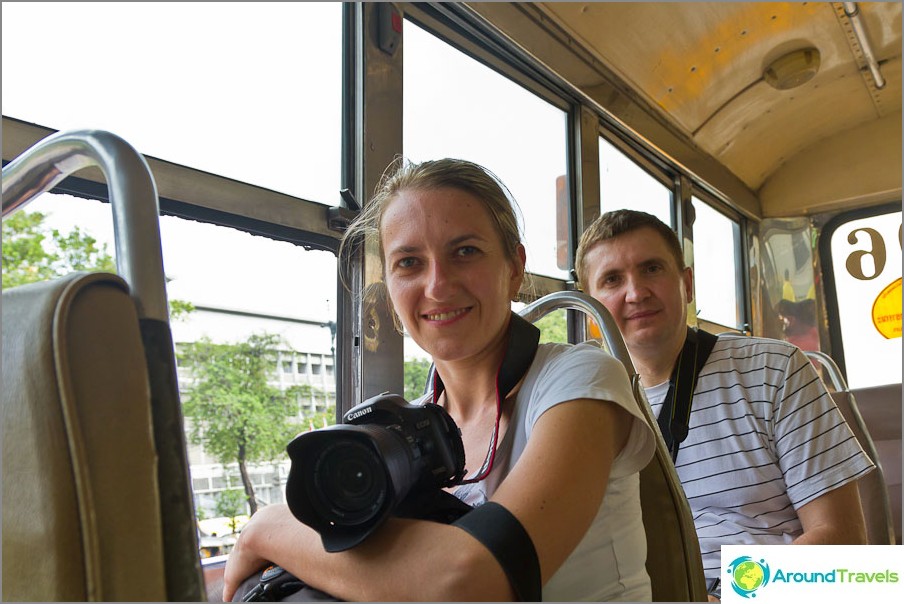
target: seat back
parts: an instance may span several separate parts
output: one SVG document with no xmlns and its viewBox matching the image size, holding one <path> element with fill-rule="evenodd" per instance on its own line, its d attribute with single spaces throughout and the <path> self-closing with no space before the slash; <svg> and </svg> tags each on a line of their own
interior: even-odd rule
<svg viewBox="0 0 904 604">
<path fill-rule="evenodd" d="M 895 544 L 902 544 L 902 458 L 902 386 L 900 382 L 882 385 L 852 389 L 851 394 L 856 399 L 859 411 L 875 447 L 877 457 L 887 488 L 887 494 L 891 507 L 891 515 L 894 525 Z"/>
<path fill-rule="evenodd" d="M 606 349 L 623 363 L 632 381 L 634 395 L 656 439 L 655 455 L 640 474 L 641 505 L 647 543 L 646 569 L 651 579 L 653 602 L 672 602 L 707 601 L 707 591 L 700 548 L 691 510 L 668 450 L 644 393 L 623 340 L 608 311 L 596 300 L 583 292 L 563 291 L 547 295 L 520 311 L 521 315 L 534 322 L 551 311 L 563 308 L 578 310 L 588 314 L 600 327 Z"/>
<path fill-rule="evenodd" d="M 93 601 L 166 600 L 156 458 L 153 439 L 148 376 L 135 308 L 122 279 L 113 275 L 76 273 L 58 280 L 13 288 L 2 293 L 2 460 L 3 600 L 8 601 Z"/>
<path fill-rule="evenodd" d="M 641 387 L 639 377 L 634 378 L 634 394 L 653 429 L 656 436 L 656 450 L 653 458 L 641 474 L 641 503 L 647 540 L 647 570 L 651 578 L 653 602 L 676 602 L 707 601 L 707 591 L 700 548 L 692 513 L 666 444 L 659 430 L 658 425 Z"/>
<path fill-rule="evenodd" d="M 158 220 L 159 212 L 156 186 L 146 161 L 130 144 L 114 134 L 95 129 L 53 133 L 2 168 L 2 215 L 4 219 L 81 168 L 98 166 L 105 176 L 114 220 L 117 273 L 122 277 L 77 274 L 52 282 L 3 291 L 3 542 L 4 600 L 116 600 L 137 599 L 195 601 L 204 599 L 204 589 L 168 311 Z M 129 559 L 141 562 L 141 572 L 123 566 Z M 146 481 L 151 469 L 157 488 Z"/>
<path fill-rule="evenodd" d="M 858 487 L 866 524 L 868 543 L 875 545 L 895 545 L 894 527 L 887 487 L 883 469 L 874 443 L 863 421 L 854 396 L 850 391 L 836 391 L 831 393 L 832 397 L 861 446 L 876 466 L 875 470 L 858 480 Z"/>
<path fill-rule="evenodd" d="M 828 379 L 831 384 L 830 394 L 861 446 L 876 466 L 876 469 L 858 480 L 858 488 L 866 524 L 868 543 L 876 545 L 895 545 L 895 528 L 885 475 L 877 449 L 860 411 L 854 395 L 849 389 L 837 366 L 829 356 L 821 352 L 807 351 L 805 354 L 825 367 Z"/>
</svg>

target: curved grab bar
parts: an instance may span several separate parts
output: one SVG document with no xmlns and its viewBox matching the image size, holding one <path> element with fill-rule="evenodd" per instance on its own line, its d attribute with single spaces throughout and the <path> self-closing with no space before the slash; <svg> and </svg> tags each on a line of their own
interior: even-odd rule
<svg viewBox="0 0 904 604">
<path fill-rule="evenodd" d="M 607 309 L 598 301 L 588 294 L 577 291 L 559 291 L 547 295 L 530 304 L 518 313 L 528 321 L 535 322 L 550 312 L 561 309 L 572 309 L 581 311 L 593 318 L 600 327 L 608 352 L 621 361 L 630 376 L 636 375 L 635 369 L 623 339 L 618 328 Z"/>
<path fill-rule="evenodd" d="M 804 354 L 811 359 L 816 359 L 826 370 L 834 388 L 838 392 L 843 392 L 848 390 L 847 384 L 842 375 L 840 369 L 832 358 L 824 352 L 818 351 L 804 351 Z"/>
<path fill-rule="evenodd" d="M 98 166 L 106 177 L 113 214 L 117 271 L 129 285 L 140 318 L 155 319 L 168 324 L 168 311 L 159 227 L 159 210 L 156 186 L 146 160 L 128 142 L 109 132 L 97 130 L 81 130 L 55 133 L 38 142 L 2 169 L 2 215 L 4 219 L 14 211 L 23 207 L 40 194 L 51 189 L 72 173 L 89 166 Z"/>
</svg>

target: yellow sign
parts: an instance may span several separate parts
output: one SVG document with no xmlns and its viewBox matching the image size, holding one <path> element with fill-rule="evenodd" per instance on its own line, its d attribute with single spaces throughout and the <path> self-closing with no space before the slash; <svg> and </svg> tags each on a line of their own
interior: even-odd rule
<svg viewBox="0 0 904 604">
<path fill-rule="evenodd" d="M 898 278 L 884 289 L 877 297 L 872 308 L 872 319 L 875 327 L 886 339 L 898 338 L 902 337 L 902 279 Z"/>
</svg>

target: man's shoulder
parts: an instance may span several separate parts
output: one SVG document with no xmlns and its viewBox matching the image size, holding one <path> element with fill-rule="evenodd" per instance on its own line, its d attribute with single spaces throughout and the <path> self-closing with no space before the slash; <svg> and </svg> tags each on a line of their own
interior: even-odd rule
<svg viewBox="0 0 904 604">
<path fill-rule="evenodd" d="M 746 371 L 753 367 L 762 367 L 766 365 L 765 361 L 778 358 L 789 359 L 800 351 L 795 345 L 784 341 L 768 338 L 733 334 L 731 335 L 720 335 L 706 363 L 707 367 L 718 366 L 721 372 L 738 371 Z"/>
<path fill-rule="evenodd" d="M 729 334 L 720 334 L 713 351 L 752 350 L 771 351 L 782 352 L 789 355 L 798 349 L 794 344 L 786 341 L 763 337 Z"/>
</svg>

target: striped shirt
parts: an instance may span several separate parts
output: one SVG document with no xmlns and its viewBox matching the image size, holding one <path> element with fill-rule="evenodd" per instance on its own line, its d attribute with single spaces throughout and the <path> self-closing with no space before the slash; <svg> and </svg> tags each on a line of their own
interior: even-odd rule
<svg viewBox="0 0 904 604">
<path fill-rule="evenodd" d="M 781 341 L 759 338 L 723 336 L 718 340 L 697 381 L 687 435 L 678 452 L 676 468 L 692 510 L 708 581 L 720 576 L 720 546 L 724 544 L 787 544 L 803 532 L 796 510 L 816 498 L 871 471 L 875 467 L 863 451 L 806 356 L 793 345 Z M 668 390 L 668 382 L 644 390 L 657 417 Z"/>
</svg>

